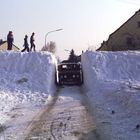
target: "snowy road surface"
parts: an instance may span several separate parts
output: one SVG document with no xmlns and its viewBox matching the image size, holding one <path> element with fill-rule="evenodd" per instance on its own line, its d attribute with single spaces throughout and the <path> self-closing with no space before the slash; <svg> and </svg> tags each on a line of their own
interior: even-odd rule
<svg viewBox="0 0 140 140">
<path fill-rule="evenodd" d="M 92 140 L 96 140 L 98 136 L 97 137 L 95 126 L 93 122 L 89 113 L 88 108 L 86 105 L 86 101 L 85 97 L 81 92 L 79 87 L 64 87 L 59 89 L 59 91 L 58 95 L 51 99 L 47 105 L 46 109 L 42 111 L 41 116 L 37 117 L 29 127 L 27 130 L 26 135 L 24 133 L 24 136 L 20 139 L 31 140 L 81 140 L 87 140 L 85 139 Z"/>
<path fill-rule="evenodd" d="M 81 91 L 80 87 L 73 86 L 71 87 L 64 87 L 60 88 L 56 94 L 52 97 L 48 97 L 46 104 L 40 111 L 36 108 L 30 112 L 30 115 L 28 112 L 28 118 L 30 119 L 24 119 L 28 122 L 24 122 L 17 130 L 12 128 L 11 130 L 8 130 L 8 133 L 5 132 L 4 140 L 35 140 L 86 140 L 93 139 L 91 140 L 96 140 L 98 139 L 98 135 L 96 131 L 96 127 L 91 118 L 88 107 L 86 101 L 86 97 Z"/>
</svg>

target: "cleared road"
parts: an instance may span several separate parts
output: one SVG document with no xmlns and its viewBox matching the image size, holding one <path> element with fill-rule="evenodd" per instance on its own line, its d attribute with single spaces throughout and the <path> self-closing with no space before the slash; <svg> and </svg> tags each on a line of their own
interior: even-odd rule
<svg viewBox="0 0 140 140">
<path fill-rule="evenodd" d="M 22 139 L 27 140 L 97 140 L 98 136 L 96 132 L 96 128 L 91 118 L 88 108 L 86 104 L 86 100 L 85 96 L 81 92 L 79 87 L 73 87 L 75 86 L 71 87 L 64 87 L 59 89 L 58 94 L 57 93 L 55 97 L 50 98 L 46 106 L 41 112 L 39 116 L 35 119 L 33 121 L 28 127 L 27 131 L 22 138 Z"/>
</svg>

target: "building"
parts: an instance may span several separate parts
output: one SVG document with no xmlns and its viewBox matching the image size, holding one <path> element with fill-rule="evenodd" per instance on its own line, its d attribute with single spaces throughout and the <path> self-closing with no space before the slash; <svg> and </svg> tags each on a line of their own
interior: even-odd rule
<svg viewBox="0 0 140 140">
<path fill-rule="evenodd" d="M 132 50 L 140 50 L 140 10 L 139 10 L 121 26 L 114 32 L 110 35 L 107 41 L 103 41 L 103 43 L 102 43 L 100 48 L 96 50 L 103 51 L 115 51 Z"/>
<path fill-rule="evenodd" d="M 0 50 L 7 50 L 7 41 L 4 41 L 0 40 Z M 17 46 L 13 44 L 12 49 L 12 50 L 17 51 L 21 50 L 17 47 Z"/>
</svg>

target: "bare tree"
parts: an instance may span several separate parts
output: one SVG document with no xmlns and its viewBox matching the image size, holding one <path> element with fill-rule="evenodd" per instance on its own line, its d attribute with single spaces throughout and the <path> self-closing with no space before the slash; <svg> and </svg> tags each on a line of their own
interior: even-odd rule
<svg viewBox="0 0 140 140">
<path fill-rule="evenodd" d="M 42 48 L 41 51 L 47 51 L 53 53 L 57 52 L 56 51 L 56 43 L 52 41 L 48 42 L 50 43 L 46 43 L 48 44 Z"/>
</svg>

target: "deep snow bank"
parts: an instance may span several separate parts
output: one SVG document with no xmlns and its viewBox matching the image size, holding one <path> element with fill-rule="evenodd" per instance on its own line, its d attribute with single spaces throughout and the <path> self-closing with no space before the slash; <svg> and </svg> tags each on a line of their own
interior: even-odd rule
<svg viewBox="0 0 140 140">
<path fill-rule="evenodd" d="M 92 64 L 91 68 L 94 75 L 94 80 L 100 79 L 101 80 L 107 81 L 111 80 L 116 81 L 129 81 L 135 83 L 139 82 L 140 80 L 140 75 L 138 74 L 140 69 L 140 52 L 116 52 L 118 53 L 112 52 L 88 52 L 83 55 L 86 60 L 86 64 L 87 62 L 91 65 Z M 83 64 L 85 64 L 84 62 Z"/>
<path fill-rule="evenodd" d="M 54 89 L 54 80 L 55 60 L 54 56 L 48 53 L 25 53 L 7 52 L 0 52 L 0 90 L 21 91 L 19 92 L 23 91 L 30 92 L 28 91 L 35 92 L 40 92 L 47 93 L 52 92 L 52 89 Z"/>
<path fill-rule="evenodd" d="M 94 116 L 93 116 L 96 121 L 97 127 L 98 132 L 101 134 L 100 138 L 104 140 L 139 140 L 140 135 L 139 130 L 136 126 L 139 125 L 140 121 L 139 117 L 140 111 L 140 93 L 139 95 L 140 89 L 140 73 L 139 75 L 140 67 L 140 52 L 94 52 L 88 51 L 82 55 L 82 62 L 84 74 L 84 84 L 92 109 Z"/>
<path fill-rule="evenodd" d="M 35 52 L 25 53 L 15 52 L 9 51 L 11 52 L 0 52 L 0 124 L 4 122 L 9 119 L 8 117 L 9 111 L 10 111 L 17 106 L 22 104 L 26 104 L 39 105 L 43 104 L 48 96 L 48 94 L 52 94 L 55 90 L 55 85 L 54 81 L 55 75 L 55 67 L 56 61 L 55 57 L 51 54 L 46 52 Z"/>
</svg>

